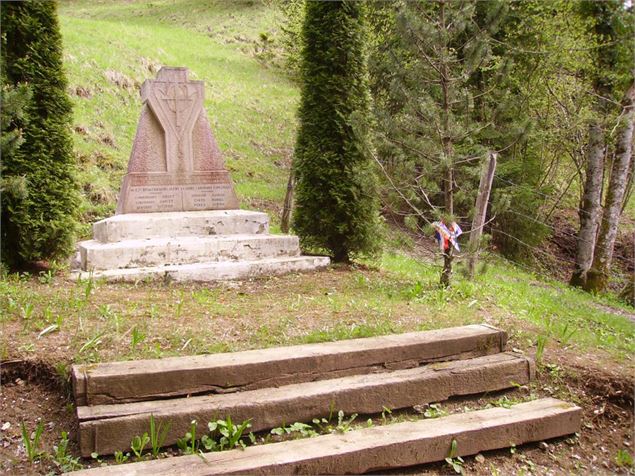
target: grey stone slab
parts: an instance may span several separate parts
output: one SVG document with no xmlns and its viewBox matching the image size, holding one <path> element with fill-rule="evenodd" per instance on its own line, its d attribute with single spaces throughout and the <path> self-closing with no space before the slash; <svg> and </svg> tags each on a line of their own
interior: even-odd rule
<svg viewBox="0 0 635 476">
<path fill-rule="evenodd" d="M 485 325 L 471 325 L 460 327 L 358 339 L 218 354 L 106 363 L 90 365 L 74 365 L 72 371 L 74 392 L 77 406 L 131 402 L 189 395 L 216 393 L 269 387 L 371 372 L 384 369 L 408 368 L 435 361 L 452 360 L 494 354 L 504 350 L 507 338 L 504 331 Z"/>
<path fill-rule="evenodd" d="M 85 271 L 92 271 L 199 263 L 221 261 L 251 261 L 281 257 L 292 257 L 300 255 L 298 237 L 289 235 L 254 234 L 250 235 L 234 234 L 236 235 L 185 236 L 170 238 L 156 238 L 129 240 L 112 243 L 103 243 L 95 240 L 83 241 L 78 244 L 81 258 L 81 268 Z"/>
<path fill-rule="evenodd" d="M 582 409 L 570 403 L 550 398 L 546 398 L 516 405 L 510 408 L 494 408 L 432 419 L 373 427 L 341 434 L 332 434 L 311 438 L 251 447 L 246 449 L 171 458 L 81 471 L 73 474 L 90 476 L 141 475 L 151 474 L 155 476 L 181 474 L 192 476 L 247 474 L 358 474 L 440 461 L 449 456 L 452 440 L 456 441 L 456 456 L 465 456 L 496 449 L 563 436 L 580 431 Z"/>
<path fill-rule="evenodd" d="M 227 280 L 241 280 L 264 276 L 278 275 L 295 272 L 305 272 L 312 271 L 327 267 L 331 261 L 328 257 L 318 256 L 292 256 L 290 257 L 266 258 L 257 260 L 201 262 L 197 263 L 176 265 L 163 265 L 147 267 L 88 271 L 77 271 L 70 274 L 71 280 L 84 279 L 104 279 L 111 282 L 123 281 L 132 282 L 148 279 L 155 279 L 165 281 L 188 282 L 209 282 Z"/>
<path fill-rule="evenodd" d="M 419 404 L 443 401 L 450 397 L 502 390 L 517 384 L 528 384 L 533 373 L 533 362 L 520 354 L 502 353 L 472 359 L 429 364 L 423 367 L 310 382 L 228 394 L 112 405 L 83 406 L 78 408 L 80 451 L 86 458 L 94 452 L 103 455 L 129 449 L 131 438 L 149 431 L 149 418 L 152 414 L 157 424 L 171 425 L 165 441 L 165 446 L 172 445 L 188 431 L 192 420 L 196 420 L 203 432 L 207 426 L 207 422 L 230 416 L 235 423 L 250 419 L 251 431 L 260 431 L 295 422 L 310 422 L 313 417 L 328 417 L 330 412 L 342 410 L 347 415 L 354 413 L 369 414 L 380 413 L 384 407 L 395 409 L 407 408 Z"/>
<path fill-rule="evenodd" d="M 169 237 L 247 234 L 267 234 L 269 230 L 269 219 L 266 213 L 244 210 L 214 210 L 206 211 L 143 213 L 120 214 L 97 222 L 93 224 L 93 236 L 95 240 L 104 243 L 112 243 L 117 241 Z"/>
</svg>

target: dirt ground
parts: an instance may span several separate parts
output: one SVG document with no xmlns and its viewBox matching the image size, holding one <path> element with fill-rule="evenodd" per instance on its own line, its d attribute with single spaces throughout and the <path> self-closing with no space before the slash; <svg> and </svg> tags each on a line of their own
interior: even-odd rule
<svg viewBox="0 0 635 476">
<path fill-rule="evenodd" d="M 442 408 L 449 412 L 459 411 L 467 405 L 473 408 L 483 407 L 505 395 L 511 400 L 517 401 L 529 398 L 530 393 L 535 396 L 553 396 L 574 402 L 583 408 L 583 427 L 580 435 L 551 441 L 525 445 L 512 450 L 508 449 L 486 452 L 480 455 L 465 458 L 464 469 L 466 474 L 484 475 L 541 474 L 629 474 L 625 468 L 617 466 L 615 458 L 619 448 L 633 448 L 633 376 L 618 375 L 610 370 L 598 367 L 595 362 L 580 355 L 570 355 L 563 351 L 558 353 L 550 355 L 550 366 L 541 368 L 534 384 L 529 388 L 521 388 L 508 392 L 457 399 L 442 403 Z M 49 457 L 31 464 L 26 461 L 24 448 L 20 434 L 20 422 L 26 422 L 28 429 L 33 430 L 38 422 L 43 421 L 45 426 L 41 447 L 51 453 L 62 430 L 69 432 L 71 453 L 77 454 L 75 411 L 67 383 L 61 381 L 52 367 L 42 363 L 17 361 L 2 366 L 2 392 L 0 400 L 0 473 L 5 474 L 45 474 L 61 471 Z M 438 463 L 391 471 L 391 474 L 455 474 L 446 464 Z M 92 460 L 80 460 L 86 467 L 100 464 Z M 104 458 L 104 462 L 112 463 L 111 458 Z"/>
</svg>

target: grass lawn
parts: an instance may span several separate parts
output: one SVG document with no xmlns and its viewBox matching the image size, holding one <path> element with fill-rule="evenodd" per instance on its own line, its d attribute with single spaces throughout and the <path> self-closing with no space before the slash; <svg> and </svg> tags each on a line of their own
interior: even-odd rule
<svg viewBox="0 0 635 476">
<path fill-rule="evenodd" d="M 541 341 L 541 346 L 571 349 L 581 353 L 599 353 L 632 372 L 635 347 L 635 315 L 626 307 L 608 297 L 594 297 L 554 281 L 546 281 L 502 261 L 492 264 L 474 281 L 469 281 L 457 274 L 449 290 L 437 287 L 439 266 L 399 254 L 385 254 L 381 260 L 358 268 L 334 268 L 314 274 L 299 274 L 223 284 L 191 284 L 148 282 L 111 284 L 90 280 L 74 282 L 42 274 L 37 277 L 14 275 L 1 283 L 3 323 L 10 335 L 11 348 L 6 340 L 1 350 L 2 359 L 33 356 L 56 356 L 58 361 L 90 362 L 241 350 L 252 348 L 350 338 L 485 322 L 509 330 L 515 346 L 528 351 Z"/>
</svg>

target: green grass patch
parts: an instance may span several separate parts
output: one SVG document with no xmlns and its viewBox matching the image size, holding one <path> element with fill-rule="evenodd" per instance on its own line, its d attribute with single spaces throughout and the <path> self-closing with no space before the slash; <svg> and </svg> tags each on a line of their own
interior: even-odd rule
<svg viewBox="0 0 635 476">
<path fill-rule="evenodd" d="M 328 341 L 481 323 L 486 323 L 506 329 L 510 333 L 512 346 L 532 352 L 556 347 L 605 356 L 629 366 L 635 349 L 635 325 L 628 316 L 633 316 L 633 310 L 605 296 L 593 296 L 554 281 L 540 279 L 501 260 L 491 262 L 485 273 L 470 282 L 456 273 L 449 290 L 438 286 L 440 263 L 422 262 L 400 254 L 386 254 L 370 268 L 336 268 L 318 273 L 266 278 L 250 281 L 204 285 L 152 282 L 132 284 L 109 284 L 98 281 L 69 282 L 50 276 L 13 275 L 0 283 L 0 318 L 8 336 L 0 350 L 3 358 L 43 357 L 57 361 L 90 362 L 223 352 L 292 344 Z"/>
</svg>

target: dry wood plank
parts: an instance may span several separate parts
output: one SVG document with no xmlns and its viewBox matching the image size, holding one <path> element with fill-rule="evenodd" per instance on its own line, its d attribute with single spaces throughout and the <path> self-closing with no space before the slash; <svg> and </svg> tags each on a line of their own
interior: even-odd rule
<svg viewBox="0 0 635 476">
<path fill-rule="evenodd" d="M 450 397 L 502 390 L 515 384 L 527 384 L 533 376 L 533 361 L 521 355 L 510 352 L 466 360 L 434 363 L 427 366 L 390 372 L 361 375 L 227 394 L 113 405 L 104 405 L 78 408 L 80 450 L 84 457 L 94 452 L 103 455 L 127 450 L 133 437 L 149 431 L 149 418 L 152 413 L 156 422 L 170 426 L 164 445 L 172 445 L 189 430 L 191 420 L 197 420 L 201 432 L 206 431 L 207 422 L 229 416 L 237 423 L 251 418 L 252 430 L 259 431 L 297 422 L 306 422 L 315 417 L 329 416 L 329 412 L 342 410 L 348 415 L 354 413 L 369 414 L 381 412 L 384 406 L 393 409 L 410 407 L 417 404 L 442 401 Z"/>
<path fill-rule="evenodd" d="M 428 362 L 468 358 L 504 351 L 507 336 L 504 331 L 485 325 L 471 325 L 446 329 L 323 343 L 218 354 L 73 366 L 72 375 L 74 393 L 77 406 L 130 402 L 262 388 L 384 370 L 415 367 Z"/>
<path fill-rule="evenodd" d="M 457 456 L 466 456 L 485 451 L 549 439 L 580 431 L 581 409 L 575 405 L 551 398 L 546 398 L 516 405 L 510 408 L 495 408 L 453 415 L 437 419 L 403 423 L 368 428 L 343 434 L 331 434 L 309 439 L 295 440 L 217 453 L 208 453 L 203 456 L 185 456 L 81 471 L 73 474 L 91 476 L 142 475 L 151 474 L 155 476 L 181 474 L 192 476 L 243 474 L 358 474 L 439 461 L 448 457 L 453 439 L 457 442 Z"/>
</svg>

